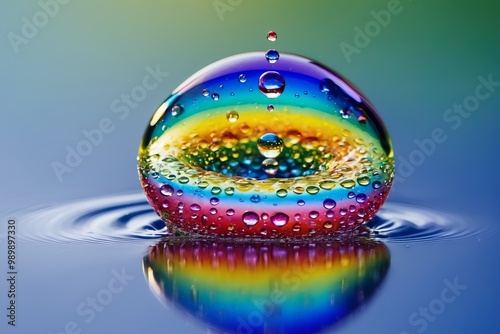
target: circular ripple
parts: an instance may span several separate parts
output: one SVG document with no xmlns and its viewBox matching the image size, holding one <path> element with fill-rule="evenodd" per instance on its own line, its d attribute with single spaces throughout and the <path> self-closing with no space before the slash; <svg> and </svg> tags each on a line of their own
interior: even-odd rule
<svg viewBox="0 0 500 334">
<path fill-rule="evenodd" d="M 159 238 L 168 233 L 165 223 L 154 213 L 142 194 L 126 194 L 80 200 L 34 210 L 22 217 L 24 228 L 19 238 L 31 241 L 76 243 L 81 242 L 94 242 L 98 243 L 109 242 L 129 241 Z"/>
<path fill-rule="evenodd" d="M 172 233 L 151 208 L 142 193 L 134 194 L 117 195 L 79 200 L 22 212 L 15 215 L 23 222 L 23 229 L 19 231 L 21 239 L 42 242 L 81 243 L 130 242 L 148 239 L 158 239 Z M 450 214 L 411 205 L 398 203 L 386 203 L 377 216 L 366 224 L 370 236 L 377 239 L 383 239 L 389 242 L 403 242 L 440 241 L 463 238 L 478 235 L 482 231 L 468 221 Z"/>
<path fill-rule="evenodd" d="M 373 219 L 365 225 L 369 230 L 371 236 L 380 239 L 385 239 L 391 242 L 405 242 L 440 241 L 464 238 L 478 235 L 482 230 L 461 218 L 450 214 L 428 209 L 407 204 L 395 203 L 386 203 Z"/>
</svg>

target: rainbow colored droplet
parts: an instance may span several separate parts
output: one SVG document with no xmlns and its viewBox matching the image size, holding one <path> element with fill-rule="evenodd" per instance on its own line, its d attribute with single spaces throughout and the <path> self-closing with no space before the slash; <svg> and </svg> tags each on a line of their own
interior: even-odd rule
<svg viewBox="0 0 500 334">
<path fill-rule="evenodd" d="M 272 49 L 267 52 L 252 52 L 225 58 L 196 73 L 178 87 L 161 105 L 153 116 L 145 132 L 139 152 L 139 174 L 147 198 L 160 217 L 174 226 L 191 233 L 236 237 L 296 237 L 329 235 L 354 231 L 374 216 L 387 197 L 392 183 L 394 167 L 392 146 L 388 135 L 378 115 L 361 93 L 338 74 L 317 62 L 300 56 L 282 53 Z M 276 35 L 271 35 L 270 41 L 276 40 Z"/>
</svg>

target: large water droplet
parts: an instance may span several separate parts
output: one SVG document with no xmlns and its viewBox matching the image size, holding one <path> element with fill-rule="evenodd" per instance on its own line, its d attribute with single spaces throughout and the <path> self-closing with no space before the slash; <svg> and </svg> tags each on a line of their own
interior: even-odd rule
<svg viewBox="0 0 500 334">
<path fill-rule="evenodd" d="M 266 133 L 258 139 L 257 145 L 259 151 L 264 157 L 269 158 L 275 158 L 280 154 L 283 149 L 284 144 L 280 137 L 273 133 Z"/>
<path fill-rule="evenodd" d="M 266 56 L 267 61 L 272 64 L 277 62 L 279 59 L 279 53 L 275 49 L 271 49 L 267 51 L 265 56 Z"/>
<path fill-rule="evenodd" d="M 270 238 L 309 237 L 313 227 L 317 235 L 326 236 L 354 229 L 375 215 L 385 200 L 390 189 L 393 172 L 391 143 L 375 112 L 364 99 L 350 93 L 350 86 L 322 65 L 303 57 L 280 52 L 279 59 L 274 65 L 263 59 L 268 49 L 276 49 L 275 45 L 270 45 L 264 51 L 239 55 L 217 63 L 180 85 L 173 95 L 167 99 L 157 122 L 150 123 L 141 145 L 139 163 L 141 183 L 149 201 L 161 218 L 185 231 L 212 234 L 220 233 L 227 237 L 264 237 L 259 233 L 263 227 Z M 260 216 L 254 228 L 242 222 L 242 215 L 249 210 Z M 289 224 L 281 229 L 271 221 L 271 216 L 279 222 L 278 212 L 286 213 L 290 218 Z M 367 118 L 363 125 L 356 120 L 362 114 Z M 177 109 L 176 105 L 183 108 L 182 114 L 173 117 Z M 212 94 L 221 94 L 218 102 L 211 99 Z M 341 119 L 340 109 L 346 117 L 351 112 L 349 120 Z M 300 226 L 300 232 L 293 232 L 294 223 Z M 216 231 L 209 230 L 212 222 L 216 224 Z M 182 208 L 177 207 L 181 198 L 184 204 Z M 263 95 L 256 92 L 256 83 Z"/>
<path fill-rule="evenodd" d="M 269 98 L 276 98 L 282 94 L 285 88 L 285 81 L 282 75 L 275 71 L 267 71 L 260 76 L 258 84 L 259 86 L 259 90 L 265 95 Z"/>
</svg>

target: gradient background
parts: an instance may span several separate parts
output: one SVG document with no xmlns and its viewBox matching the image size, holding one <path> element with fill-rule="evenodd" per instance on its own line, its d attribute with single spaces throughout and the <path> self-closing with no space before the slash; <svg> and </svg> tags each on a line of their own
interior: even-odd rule
<svg viewBox="0 0 500 334">
<path fill-rule="evenodd" d="M 443 119 L 444 111 L 474 93 L 480 75 L 500 82 L 500 27 L 498 20 L 500 5 L 495 1 L 459 1 L 401 0 L 402 11 L 349 62 L 338 47 L 342 41 L 353 45 L 354 27 L 363 28 L 372 18 L 369 11 L 386 9 L 388 1 L 327 1 L 243 0 L 219 17 L 212 1 L 74 1 L 60 6 L 59 11 L 27 44 L 21 44 L 17 54 L 9 43 L 8 32 L 20 34 L 24 17 L 30 18 L 41 9 L 36 0 L 12 1 L 0 0 L 0 102 L 0 142 L 3 159 L 0 169 L 0 200 L 2 213 L 11 209 L 57 203 L 61 201 L 140 190 L 136 169 L 136 155 L 141 136 L 152 113 L 177 85 L 200 68 L 229 55 L 274 47 L 282 52 L 298 53 L 321 62 L 339 72 L 358 86 L 377 108 L 392 137 L 397 164 L 417 147 L 413 141 L 428 138 L 435 127 L 443 128 L 448 137 L 405 182 L 397 185 L 389 200 L 414 203 L 454 213 L 496 231 L 498 190 L 496 131 L 499 121 L 500 87 L 455 131 Z M 382 300 L 376 296 L 365 313 L 347 322 L 341 329 L 354 333 L 371 328 L 376 332 L 398 333 L 402 330 L 415 331 L 408 323 L 408 315 L 438 296 L 444 279 L 457 276 L 469 289 L 434 322 L 430 323 L 426 333 L 461 332 L 498 332 L 497 307 L 500 253 L 491 232 L 480 239 L 447 245 L 422 244 L 406 249 L 402 244 L 391 247 L 393 265 L 383 291 L 391 296 Z M 25 273 L 19 287 L 24 305 L 18 317 L 21 332 L 39 332 L 39 327 L 27 324 L 33 318 L 45 324 L 42 332 L 58 329 L 68 319 L 62 310 L 72 307 L 95 287 L 91 277 L 109 274 L 109 266 L 102 258 L 95 263 L 96 273 L 83 281 L 79 276 L 70 281 L 84 291 L 81 296 L 69 295 L 68 304 L 47 300 L 49 294 L 33 295 L 36 274 L 42 274 L 52 295 L 69 294 L 68 289 L 50 277 L 52 261 L 45 266 L 24 258 Z M 204 329 L 189 328 L 150 296 L 143 306 L 134 305 L 135 295 L 145 292 L 145 281 L 139 277 L 120 305 L 113 303 L 108 314 L 85 331 L 91 333 L 119 330 L 132 333 L 146 329 L 161 329 L 174 333 Z M 67 144 L 73 148 L 83 139 L 82 130 L 95 129 L 103 118 L 111 118 L 115 127 L 81 164 L 59 182 L 51 166 L 54 161 L 64 162 Z M 122 120 L 111 109 L 112 102 L 142 82 L 147 66 L 157 66 L 169 76 Z M 264 37 L 268 29 L 278 32 L 278 40 L 271 45 Z M 143 317 L 126 317 L 128 304 L 131 314 L 151 315 L 151 321 L 144 323 Z M 126 316 L 117 323 L 111 314 Z M 98 247 L 86 251 L 100 255 Z M 7 302 L 1 289 L 0 303 Z M 141 276 L 138 258 L 137 275 Z"/>
</svg>

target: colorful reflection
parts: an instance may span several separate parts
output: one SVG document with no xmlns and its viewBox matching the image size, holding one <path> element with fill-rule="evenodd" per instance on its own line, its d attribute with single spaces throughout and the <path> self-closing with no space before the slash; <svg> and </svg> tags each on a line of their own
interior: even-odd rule
<svg viewBox="0 0 500 334">
<path fill-rule="evenodd" d="M 212 328 L 231 333 L 316 333 L 333 325 L 360 306 L 377 290 L 387 273 L 390 263 L 390 253 L 383 243 L 361 238 L 353 240 L 329 242 L 302 243 L 222 242 L 191 240 L 168 240 L 151 247 L 143 262 L 144 273 L 152 291 L 160 300 L 181 310 Z"/>
</svg>

